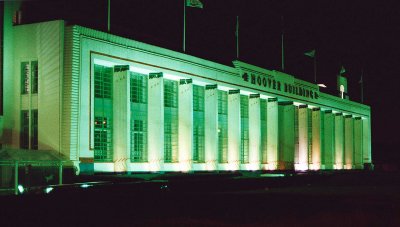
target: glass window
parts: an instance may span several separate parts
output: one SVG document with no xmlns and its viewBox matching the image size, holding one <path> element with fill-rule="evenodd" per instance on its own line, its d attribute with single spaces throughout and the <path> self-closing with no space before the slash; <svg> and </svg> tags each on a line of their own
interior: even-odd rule
<svg viewBox="0 0 400 227">
<path fill-rule="evenodd" d="M 228 133 L 227 112 L 228 107 L 227 96 L 227 92 L 225 91 L 218 90 L 218 159 L 219 163 L 227 163 L 228 159 L 227 160 L 228 148 Z"/>
<path fill-rule="evenodd" d="M 24 149 L 29 149 L 29 111 L 27 110 L 22 110 L 21 113 L 21 126 L 20 143 L 20 147 Z"/>
<path fill-rule="evenodd" d="M 262 155 L 261 159 L 262 163 L 267 163 L 267 129 L 268 131 L 267 124 L 267 100 L 263 99 L 260 99 L 260 103 L 261 107 L 260 106 L 261 122 L 261 141 L 262 151 Z"/>
<path fill-rule="evenodd" d="M 140 74 L 132 72 L 130 74 L 130 98 L 131 102 L 136 103 L 147 103 L 147 76 Z"/>
<path fill-rule="evenodd" d="M 97 162 L 113 162 L 113 130 L 112 123 L 113 111 L 112 94 L 112 90 L 113 68 L 99 65 L 94 65 L 94 114 L 95 117 L 94 122 L 94 160 Z"/>
<path fill-rule="evenodd" d="M 204 129 L 205 131 L 204 124 L 204 87 L 196 85 L 193 85 L 193 122 L 193 161 L 196 162 L 204 162 L 204 139 Z"/>
<path fill-rule="evenodd" d="M 32 85 L 32 93 L 38 93 L 38 61 L 32 61 L 31 64 L 31 69 Z"/>
<path fill-rule="evenodd" d="M 245 95 L 240 95 L 240 104 L 241 124 L 241 163 L 248 163 L 249 161 L 249 126 L 248 113 L 249 97 Z"/>
<path fill-rule="evenodd" d="M 21 65 L 21 94 L 28 94 L 30 90 L 30 85 L 29 81 L 30 79 L 29 66 L 29 62 L 22 62 Z"/>
<path fill-rule="evenodd" d="M 94 142 L 94 157 L 95 161 L 111 162 L 113 160 L 112 145 L 112 135 L 111 124 L 110 119 L 109 119 L 105 117 L 95 117 L 95 121 Z"/>
<path fill-rule="evenodd" d="M 164 140 L 164 158 L 165 162 L 178 162 L 178 82 L 170 80 L 164 80 Z"/>
<path fill-rule="evenodd" d="M 147 162 L 147 76 L 145 75 L 134 72 L 130 72 L 130 91 L 131 113 L 131 130 L 130 134 L 131 138 L 130 155 L 131 162 Z"/>
<path fill-rule="evenodd" d="M 102 98 L 111 99 L 112 97 L 112 84 L 113 68 L 99 65 L 94 65 L 94 88 L 95 86 L 94 94 L 96 98 Z"/>
<path fill-rule="evenodd" d="M 38 149 L 38 110 L 36 109 L 37 110 L 32 110 L 32 123 L 31 121 L 32 127 L 31 126 L 32 131 L 31 136 L 32 137 L 31 144 L 31 149 L 36 150 Z"/>
</svg>

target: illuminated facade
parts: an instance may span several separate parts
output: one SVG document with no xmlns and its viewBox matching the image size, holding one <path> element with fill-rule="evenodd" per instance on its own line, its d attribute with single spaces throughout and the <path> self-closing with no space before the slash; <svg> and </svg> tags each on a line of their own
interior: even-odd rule
<svg viewBox="0 0 400 227">
<path fill-rule="evenodd" d="M 371 164 L 371 152 L 370 107 L 345 99 L 320 92 L 318 86 L 281 72 L 268 70 L 236 60 L 232 67 L 102 32 L 79 26 L 66 26 L 62 20 L 15 26 L 6 25 L 4 72 L 4 114 L 3 143 L 4 147 L 49 150 L 61 153 L 83 170 L 92 168 L 96 171 L 185 171 L 242 170 L 277 170 L 361 169 L 366 164 Z"/>
</svg>

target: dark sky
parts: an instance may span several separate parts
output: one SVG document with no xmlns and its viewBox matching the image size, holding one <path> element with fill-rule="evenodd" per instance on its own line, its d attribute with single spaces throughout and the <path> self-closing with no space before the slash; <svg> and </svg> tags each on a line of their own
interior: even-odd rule
<svg viewBox="0 0 400 227">
<path fill-rule="evenodd" d="M 364 69 L 364 102 L 372 108 L 373 161 L 378 162 L 400 162 L 399 141 L 400 111 L 397 99 L 400 79 L 400 8 L 395 1 L 345 1 L 341 0 L 331 1 L 323 0 L 313 1 L 265 0 L 202 0 L 204 9 L 187 8 L 187 53 L 196 56 L 228 65 L 236 58 L 235 41 L 235 31 L 236 15 L 240 18 L 240 60 L 272 70 L 280 70 L 281 62 L 281 32 L 283 27 L 285 34 L 285 72 L 307 81 L 313 82 L 313 60 L 303 55 L 306 50 L 317 49 L 317 81 L 326 84 L 328 93 L 336 94 L 336 76 L 341 66 L 345 67 L 349 85 L 350 100 L 360 101 L 360 86 L 358 82 Z M 111 32 L 115 34 L 178 51 L 182 51 L 183 0 L 111 0 Z M 105 31 L 107 27 L 107 0 L 54 0 L 50 1 L 28 1 L 23 4 L 24 19 L 31 22 L 52 19 L 65 19 L 71 24 L 77 24 Z"/>
</svg>

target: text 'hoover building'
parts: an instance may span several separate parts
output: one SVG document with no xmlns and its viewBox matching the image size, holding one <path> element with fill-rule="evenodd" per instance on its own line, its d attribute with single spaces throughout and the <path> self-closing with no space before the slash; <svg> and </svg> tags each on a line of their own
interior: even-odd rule
<svg viewBox="0 0 400 227">
<path fill-rule="evenodd" d="M 225 170 L 278 170 L 361 169 L 366 164 L 371 164 L 371 146 L 370 107 L 365 105 L 320 92 L 318 86 L 278 71 L 272 71 L 235 60 L 232 67 L 76 25 L 66 26 L 63 20 L 40 23 L 5 27 L 4 42 L 4 92 L 3 147 L 48 150 L 60 153 L 82 170 L 93 169 L 97 171 L 202 171 Z"/>
</svg>

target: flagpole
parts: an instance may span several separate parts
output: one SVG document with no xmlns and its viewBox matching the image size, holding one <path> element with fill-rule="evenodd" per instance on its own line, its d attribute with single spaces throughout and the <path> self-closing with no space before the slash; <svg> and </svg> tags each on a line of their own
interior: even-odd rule
<svg viewBox="0 0 400 227">
<path fill-rule="evenodd" d="M 282 51 L 281 55 L 282 59 L 281 60 L 281 68 L 283 73 L 284 71 L 284 19 L 282 15 L 281 18 L 282 27 L 281 38 L 281 53 Z"/>
<path fill-rule="evenodd" d="M 315 50 L 314 57 L 314 82 L 317 83 L 317 68 L 316 63 L 317 59 L 316 61 L 317 57 L 317 54 Z"/>
<path fill-rule="evenodd" d="M 364 103 L 363 92 L 363 68 L 362 70 L 361 79 L 360 83 L 361 81 L 361 103 Z"/>
<path fill-rule="evenodd" d="M 236 58 L 239 59 L 239 18 L 237 15 L 236 20 Z"/>
<path fill-rule="evenodd" d="M 183 17 L 184 17 L 183 20 L 183 52 L 185 52 L 186 44 L 186 0 L 183 0 L 184 13 L 182 14 L 184 14 Z"/>
<path fill-rule="evenodd" d="M 110 32 L 110 0 L 108 0 L 108 11 L 107 26 L 107 31 Z"/>
</svg>

